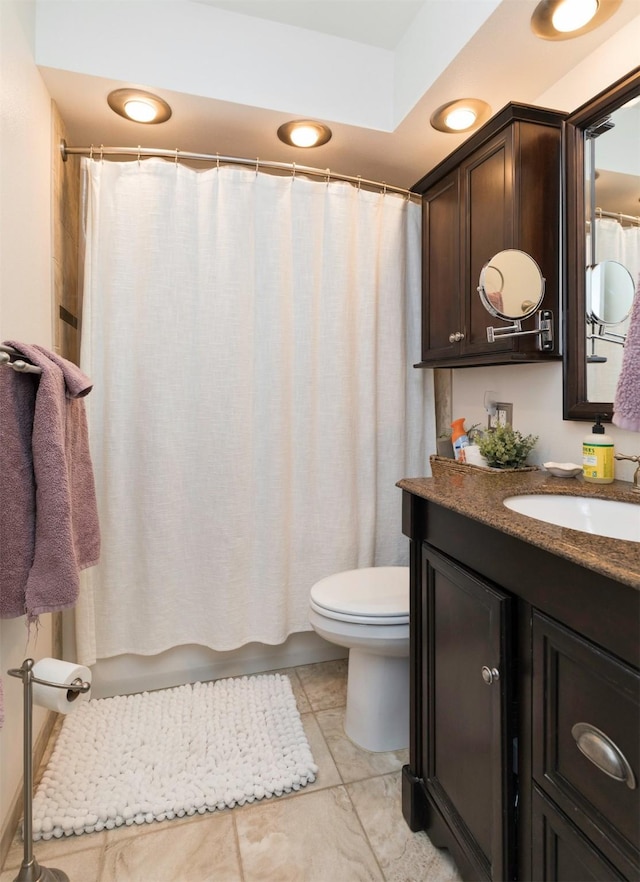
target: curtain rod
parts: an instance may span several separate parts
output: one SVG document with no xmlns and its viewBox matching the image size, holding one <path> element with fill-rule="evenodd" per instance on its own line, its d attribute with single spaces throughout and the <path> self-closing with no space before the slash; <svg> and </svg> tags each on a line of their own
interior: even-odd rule
<svg viewBox="0 0 640 882">
<path fill-rule="evenodd" d="M 615 219 L 621 221 L 623 220 L 638 224 L 640 223 L 640 216 L 635 216 L 619 213 L 604 210 L 600 208 L 596 208 L 595 211 L 597 217 L 601 218 L 605 217 Z"/>
<path fill-rule="evenodd" d="M 133 147 L 105 147 L 104 145 L 87 147 L 70 147 L 63 138 L 60 142 L 60 149 L 63 161 L 66 161 L 69 155 L 82 155 L 101 159 L 105 156 L 118 156 L 155 157 L 173 159 L 176 163 L 182 160 L 199 161 L 219 164 L 222 163 L 243 165 L 257 169 L 263 168 L 290 171 L 294 174 L 299 173 L 321 177 L 328 181 L 332 179 L 375 188 L 380 190 L 384 193 L 388 192 L 402 194 L 408 199 L 415 199 L 421 202 L 421 197 L 408 189 L 395 186 L 382 182 L 336 173 L 327 168 L 321 169 L 290 163 L 225 156 L 218 154 L 202 154 L 172 149 Z"/>
</svg>

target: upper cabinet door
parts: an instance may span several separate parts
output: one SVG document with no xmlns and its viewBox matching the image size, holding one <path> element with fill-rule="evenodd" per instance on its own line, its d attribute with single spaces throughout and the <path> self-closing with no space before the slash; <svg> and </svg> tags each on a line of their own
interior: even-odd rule
<svg viewBox="0 0 640 882">
<path fill-rule="evenodd" d="M 412 188 L 423 196 L 423 307 L 421 366 L 464 366 L 545 360 L 560 357 L 559 315 L 560 311 L 559 289 L 561 250 L 561 142 L 564 114 L 511 103 Z M 509 324 L 493 317 L 485 310 L 477 290 L 482 269 L 497 253 L 509 249 L 523 250 L 537 262 L 545 279 L 545 294 L 540 308 L 551 311 L 556 325 L 554 349 L 541 353 L 535 335 L 505 337 L 496 335 L 495 342 L 488 342 L 487 327 L 505 327 Z M 535 316 L 522 321 L 522 330 L 533 331 L 536 325 Z"/>
<path fill-rule="evenodd" d="M 423 296 L 422 321 L 422 359 L 446 359 L 454 356 L 459 350 L 459 338 L 455 339 L 456 332 L 460 334 L 465 324 L 459 296 L 461 267 L 459 210 L 460 198 L 459 173 L 457 169 L 431 188 L 423 197 L 423 251 L 422 274 Z"/>
<path fill-rule="evenodd" d="M 484 307 L 477 291 L 481 271 L 492 256 L 505 249 L 514 247 L 514 224 L 512 127 L 492 140 L 461 165 L 463 219 L 464 269 L 462 299 L 465 316 L 465 333 L 462 349 L 464 355 L 506 352 L 511 351 L 517 338 L 502 338 L 489 345 L 487 338 L 487 326 L 496 323 Z"/>
</svg>

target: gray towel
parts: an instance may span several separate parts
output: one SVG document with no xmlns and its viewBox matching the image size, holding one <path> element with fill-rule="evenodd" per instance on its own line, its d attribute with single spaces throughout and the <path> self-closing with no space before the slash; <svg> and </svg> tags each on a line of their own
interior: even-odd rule
<svg viewBox="0 0 640 882">
<path fill-rule="evenodd" d="M 639 276 L 623 352 L 622 364 L 615 395 L 612 423 L 620 428 L 640 433 L 640 276 Z"/>
<path fill-rule="evenodd" d="M 0 616 L 15 617 L 26 613 L 30 622 L 41 614 L 72 607 L 77 600 L 80 570 L 96 564 L 99 558 L 100 539 L 93 473 L 89 452 L 87 426 L 83 398 L 92 388 L 91 382 L 76 366 L 41 347 L 10 341 L 10 345 L 43 370 L 41 375 L 19 374 L 5 367 L 1 369 L 2 449 L 0 460 L 4 505 L 0 507 L 1 536 L 0 553 Z M 16 500 L 26 507 L 19 509 Z"/>
</svg>

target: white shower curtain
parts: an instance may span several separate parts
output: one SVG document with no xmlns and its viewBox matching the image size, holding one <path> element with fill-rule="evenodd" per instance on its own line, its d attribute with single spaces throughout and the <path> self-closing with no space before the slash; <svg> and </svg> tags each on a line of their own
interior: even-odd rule
<svg viewBox="0 0 640 882">
<path fill-rule="evenodd" d="M 87 405 L 102 535 L 100 566 L 86 572 L 75 622 L 79 654 L 83 663 L 124 653 L 155 654 L 178 645 L 197 644 L 226 651 L 253 641 L 278 645 L 294 632 L 308 630 L 308 592 L 315 580 L 346 568 L 407 563 L 408 546 L 401 529 L 399 477 L 425 473 L 429 453 L 435 449 L 432 373 L 410 367 L 419 355 L 420 208 L 400 196 L 361 191 L 347 184 L 271 175 L 233 166 L 197 171 L 162 159 L 124 163 L 83 160 L 86 188 L 86 248 L 81 365 L 95 383 Z"/>
<path fill-rule="evenodd" d="M 636 225 L 624 226 L 617 220 L 609 218 L 598 218 L 594 221 L 596 250 L 595 259 L 596 264 L 605 260 L 616 260 L 628 269 L 632 277 L 634 291 L 640 277 L 640 228 Z M 593 401 L 613 401 L 622 363 L 623 346 L 608 342 L 597 342 L 596 353 L 607 357 L 606 363 L 587 364 L 587 378 L 588 400 Z M 616 334 L 626 335 L 629 324 L 629 318 L 615 326 L 611 326 L 611 331 Z M 590 260 L 591 252 L 591 237 L 587 235 L 587 248 L 586 253 Z"/>
</svg>

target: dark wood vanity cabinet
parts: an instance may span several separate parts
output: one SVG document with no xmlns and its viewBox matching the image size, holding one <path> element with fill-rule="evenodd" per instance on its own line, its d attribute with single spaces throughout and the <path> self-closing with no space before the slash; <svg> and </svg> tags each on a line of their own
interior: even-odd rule
<svg viewBox="0 0 640 882">
<path fill-rule="evenodd" d="M 403 770 L 403 814 L 412 830 L 425 830 L 435 846 L 449 849 L 464 880 L 576 882 L 640 879 L 640 593 L 404 490 L 403 530 L 411 539 L 411 727 L 410 762 Z"/>
<path fill-rule="evenodd" d="M 558 323 L 561 240 L 561 142 L 564 114 L 524 105 L 509 104 L 411 189 L 423 197 L 422 366 L 465 366 L 546 359 L 560 355 L 559 334 L 556 328 L 553 350 L 542 353 L 536 349 L 536 336 L 497 338 L 493 344 L 487 341 L 487 325 L 506 325 L 490 316 L 482 305 L 477 289 L 482 268 L 498 252 L 512 248 L 527 252 L 538 263 L 546 282 L 544 299 L 540 308 L 551 310 Z M 525 330 L 534 329 L 535 317 L 522 323 Z"/>
</svg>

